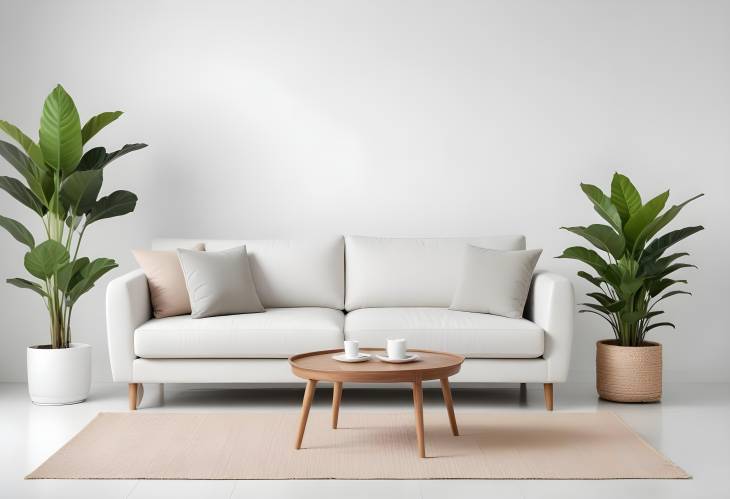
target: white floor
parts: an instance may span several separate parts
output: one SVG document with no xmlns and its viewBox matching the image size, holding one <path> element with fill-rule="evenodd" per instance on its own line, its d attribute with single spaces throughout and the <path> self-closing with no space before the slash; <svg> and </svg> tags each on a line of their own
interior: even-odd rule
<svg viewBox="0 0 730 499">
<path fill-rule="evenodd" d="M 556 409 L 563 411 L 584 411 L 607 410 L 616 412 L 653 445 L 694 477 L 690 480 L 534 481 L 427 480 L 423 481 L 205 481 L 23 480 L 23 476 L 42 462 L 89 422 L 99 411 L 126 411 L 126 385 L 97 385 L 86 403 L 63 407 L 38 407 L 30 404 L 23 384 L 0 384 L 0 497 L 9 499 L 32 498 L 192 498 L 310 498 L 402 498 L 493 497 L 498 499 L 545 497 L 590 499 L 643 497 L 660 498 L 730 498 L 730 384 L 677 384 L 666 386 L 663 403 L 646 405 L 620 405 L 597 400 L 593 387 L 586 384 L 561 385 L 556 388 Z M 245 411 L 298 410 L 303 391 L 290 389 L 212 389 L 196 387 L 167 388 L 165 406 L 142 408 L 149 411 L 206 411 L 239 410 Z M 522 395 L 518 388 L 456 389 L 454 396 L 457 414 L 462 411 L 505 411 L 544 410 L 541 386 L 535 385 Z M 405 390 L 350 390 L 346 387 L 341 411 L 354 409 L 380 411 L 410 410 L 411 395 Z M 331 390 L 319 390 L 313 410 L 329 410 Z M 426 406 L 442 407 L 440 392 L 430 389 L 425 396 Z"/>
</svg>

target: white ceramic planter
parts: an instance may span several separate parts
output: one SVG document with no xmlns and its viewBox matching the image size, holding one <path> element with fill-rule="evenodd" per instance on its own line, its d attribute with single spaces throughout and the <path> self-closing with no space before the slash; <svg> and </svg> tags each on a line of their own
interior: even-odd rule
<svg viewBox="0 0 730 499">
<path fill-rule="evenodd" d="M 42 345 L 27 347 L 27 363 L 28 385 L 29 394 L 32 402 L 38 405 L 62 405 L 83 402 L 87 397 L 90 390 L 91 378 L 91 346 L 83 343 L 72 343 L 70 347 L 65 349 L 52 349 Z"/>
</svg>

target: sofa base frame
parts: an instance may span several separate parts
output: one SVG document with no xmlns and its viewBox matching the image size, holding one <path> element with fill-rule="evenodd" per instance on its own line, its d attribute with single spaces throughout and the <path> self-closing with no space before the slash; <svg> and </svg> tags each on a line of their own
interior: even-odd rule
<svg viewBox="0 0 730 499">
<path fill-rule="evenodd" d="M 128 383 L 128 402 L 130 411 L 136 411 L 143 394 L 143 383 Z M 332 422 L 333 428 L 336 428 L 342 391 L 342 383 L 335 383 L 333 390 L 333 409 Z M 543 383 L 546 410 L 553 411 L 554 403 L 553 383 Z M 520 391 L 521 395 L 526 393 L 526 383 L 520 383 Z M 444 396 L 446 396 L 446 390 L 441 384 L 444 391 Z M 449 389 L 449 399 L 451 398 Z"/>
</svg>

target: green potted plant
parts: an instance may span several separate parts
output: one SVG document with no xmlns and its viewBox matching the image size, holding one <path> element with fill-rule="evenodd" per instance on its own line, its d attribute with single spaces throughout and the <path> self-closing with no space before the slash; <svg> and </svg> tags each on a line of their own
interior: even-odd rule
<svg viewBox="0 0 730 499">
<path fill-rule="evenodd" d="M 673 286 L 688 283 L 683 279 L 675 279 L 668 277 L 678 270 L 696 266 L 679 261 L 689 253 L 681 252 L 665 255 L 666 251 L 674 244 L 702 230 L 702 226 L 685 227 L 658 235 L 686 205 L 703 194 L 664 210 L 669 196 L 668 190 L 644 203 L 639 193 L 628 177 L 616 172 L 612 178 L 610 197 L 593 185 L 581 183 L 581 188 L 593 205 L 595 210 L 607 223 L 563 228 L 587 240 L 601 253 L 581 246 L 568 247 L 559 258 L 575 259 L 587 264 L 594 272 L 579 271 L 578 275 L 589 282 L 597 290 L 587 294 L 594 302 L 580 304 L 586 307 L 579 312 L 594 314 L 609 322 L 615 338 L 597 342 L 597 388 L 600 398 L 622 402 L 646 402 L 660 400 L 662 391 L 662 353 L 660 344 L 646 340 L 647 333 L 661 327 L 676 327 L 672 323 L 662 319 L 663 311 L 656 308 L 659 302 L 673 296 L 691 293 Z"/>
<path fill-rule="evenodd" d="M 0 188 L 37 215 L 42 223 L 41 243 L 17 220 L 0 216 L 0 225 L 28 249 L 24 259 L 24 267 L 33 279 L 18 277 L 6 280 L 9 284 L 32 291 L 42 299 L 48 312 L 50 328 L 50 343 L 27 348 L 28 389 L 33 402 L 39 404 L 66 404 L 84 401 L 90 388 L 91 345 L 71 342 L 71 315 L 77 300 L 92 288 L 98 279 L 118 265 L 110 258 L 92 259 L 78 254 L 85 231 L 96 222 L 133 212 L 138 198 L 132 193 L 121 189 L 99 198 L 105 166 L 127 153 L 144 148 L 147 144 L 128 144 L 116 151 L 108 152 L 102 147 L 91 148 L 84 152 L 84 147 L 93 136 L 121 115 L 120 111 L 102 113 L 92 117 L 82 128 L 74 101 L 59 84 L 46 98 L 41 116 L 38 143 L 34 141 L 15 126 L 5 121 L 0 121 L 0 128 L 21 147 L 0 140 L 0 155 L 16 170 L 20 177 L 0 176 Z"/>
</svg>

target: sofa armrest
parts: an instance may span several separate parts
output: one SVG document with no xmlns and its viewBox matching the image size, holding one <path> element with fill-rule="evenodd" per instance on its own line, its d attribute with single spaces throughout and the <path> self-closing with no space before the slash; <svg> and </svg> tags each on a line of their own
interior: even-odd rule
<svg viewBox="0 0 730 499">
<path fill-rule="evenodd" d="M 106 312 L 109 355 L 113 380 L 129 382 L 133 381 L 133 363 L 136 358 L 134 351 L 134 330 L 151 318 L 152 313 L 147 280 L 142 270 L 138 269 L 112 280 L 107 286 L 106 299 Z"/>
<path fill-rule="evenodd" d="M 569 368 L 572 345 L 574 322 L 574 296 L 572 284 L 568 279 L 560 275 L 544 271 L 537 271 L 533 277 L 527 304 L 525 310 L 525 317 L 540 326 L 545 331 L 545 343 L 543 357 L 547 360 L 548 382 L 562 382 L 566 380 Z"/>
</svg>

